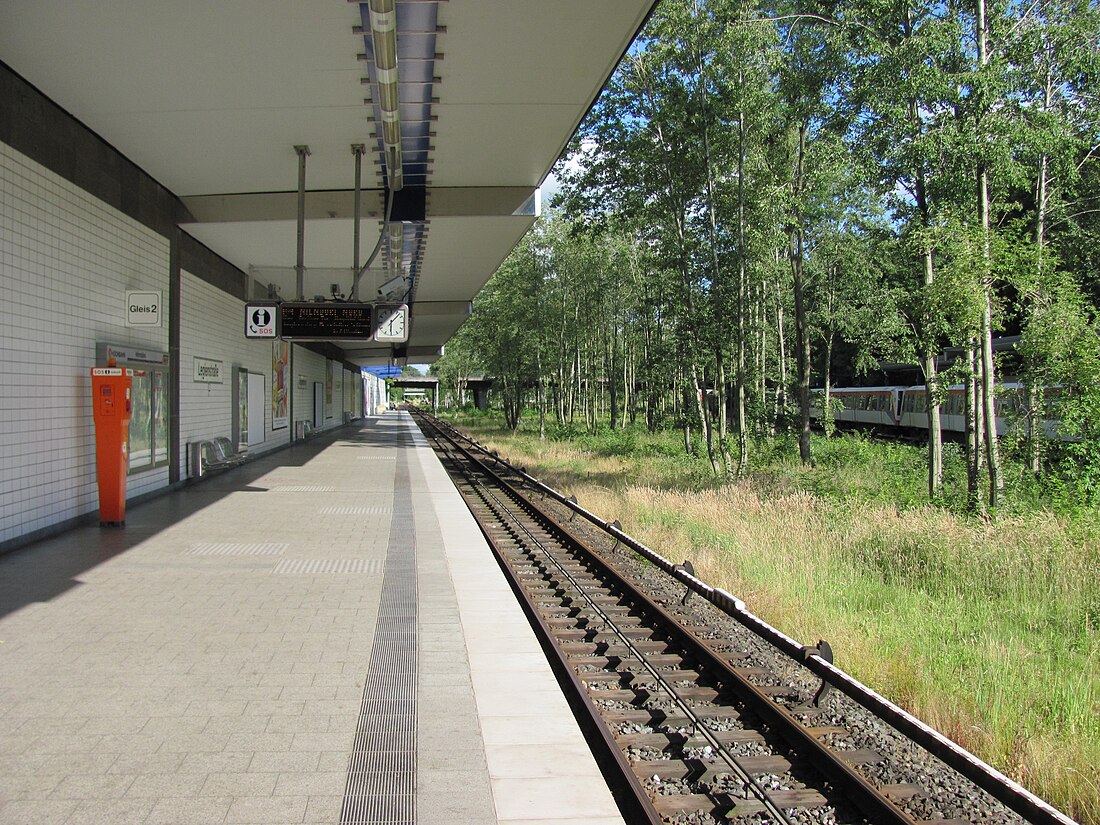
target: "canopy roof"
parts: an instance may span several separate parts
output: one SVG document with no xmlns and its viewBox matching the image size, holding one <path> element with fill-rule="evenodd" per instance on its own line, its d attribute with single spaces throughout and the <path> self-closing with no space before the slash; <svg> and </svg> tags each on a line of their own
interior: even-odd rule
<svg viewBox="0 0 1100 825">
<path fill-rule="evenodd" d="M 375 300 L 380 290 L 412 306 L 408 360 L 430 362 L 465 319 L 471 299 L 530 226 L 539 210 L 538 188 L 657 0 L 369 0 L 98 0 L 92 4 L 53 0 L 6 0 L 0 13 L 0 58 L 180 197 L 191 214 L 182 229 L 286 299 L 353 294 L 356 145 L 363 145 L 360 266 L 381 237 L 380 254 L 358 284 L 360 300 Z M 366 365 L 390 361 L 391 345 L 346 341 L 340 343 L 350 361 Z M 302 294 L 297 279 L 299 151 L 306 146 Z M 394 186 L 390 228 L 382 232 L 386 185 Z M 395 20 L 395 41 L 385 40 Z"/>
</svg>

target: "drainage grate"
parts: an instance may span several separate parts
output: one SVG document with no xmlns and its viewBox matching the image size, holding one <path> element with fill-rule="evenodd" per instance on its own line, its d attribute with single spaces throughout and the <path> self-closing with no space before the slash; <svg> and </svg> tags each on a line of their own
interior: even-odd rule
<svg viewBox="0 0 1100 825">
<path fill-rule="evenodd" d="M 359 718 L 348 765 L 348 776 L 339 825 L 413 825 L 416 820 L 417 670 L 417 587 L 415 557 L 415 532 L 410 528 L 413 516 L 407 452 L 401 449 L 395 471 L 393 511 L 378 616 Z"/>
<path fill-rule="evenodd" d="M 190 546 L 185 552 L 186 555 L 209 556 L 248 555 L 261 556 L 280 555 L 284 552 L 288 545 L 280 543 L 201 543 Z"/>
<path fill-rule="evenodd" d="M 410 774 L 415 768 L 415 754 L 403 751 L 363 751 L 353 753 L 349 761 L 349 773 L 376 774 Z"/>
<path fill-rule="evenodd" d="M 345 796 L 340 821 L 341 825 L 399 825 L 412 822 L 407 813 L 415 808 L 415 794 L 402 795 L 385 792 L 373 795 Z"/>
<path fill-rule="evenodd" d="M 330 486 L 308 485 L 279 485 L 272 488 L 271 491 L 276 492 L 335 492 L 337 488 Z"/>
<path fill-rule="evenodd" d="M 384 515 L 391 513 L 391 508 L 383 506 L 328 506 L 320 509 L 319 513 L 323 515 Z"/>
<path fill-rule="evenodd" d="M 381 560 L 353 559 L 284 559 L 278 563 L 272 572 L 278 574 L 378 574 L 384 571 Z"/>
</svg>

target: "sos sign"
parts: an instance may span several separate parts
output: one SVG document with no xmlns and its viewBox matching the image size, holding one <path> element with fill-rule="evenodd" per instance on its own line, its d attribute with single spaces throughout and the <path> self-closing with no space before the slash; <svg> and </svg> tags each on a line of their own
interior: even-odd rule
<svg viewBox="0 0 1100 825">
<path fill-rule="evenodd" d="M 245 308 L 245 338 L 268 338 L 273 339 L 277 337 L 278 306 L 273 304 L 247 304 Z"/>
</svg>

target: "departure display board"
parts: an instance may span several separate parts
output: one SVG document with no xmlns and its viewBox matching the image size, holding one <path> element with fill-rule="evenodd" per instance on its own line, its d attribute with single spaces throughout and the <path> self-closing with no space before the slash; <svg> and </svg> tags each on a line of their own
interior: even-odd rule
<svg viewBox="0 0 1100 825">
<path fill-rule="evenodd" d="M 335 302 L 285 302 L 280 305 L 280 336 L 284 339 L 311 339 L 318 340 L 341 339 L 370 339 L 373 333 L 374 321 L 374 307 L 369 303 Z"/>
</svg>

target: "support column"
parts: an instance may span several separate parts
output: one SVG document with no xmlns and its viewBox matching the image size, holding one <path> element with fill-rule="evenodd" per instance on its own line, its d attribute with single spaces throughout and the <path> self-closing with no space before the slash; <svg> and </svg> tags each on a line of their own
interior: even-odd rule
<svg viewBox="0 0 1100 825">
<path fill-rule="evenodd" d="M 169 235 L 169 285 L 168 314 L 169 371 L 167 380 L 169 393 L 168 412 L 168 442 L 169 484 L 175 484 L 181 480 L 180 466 L 182 453 L 180 441 L 181 392 L 180 361 L 182 296 L 180 252 L 181 230 L 176 226 Z"/>
<path fill-rule="evenodd" d="M 297 291 L 296 300 L 300 301 L 304 300 L 304 233 L 305 211 L 305 184 L 306 158 L 311 154 L 308 145 L 299 145 L 294 147 L 299 159 L 297 217 L 297 238 L 296 285 Z"/>
<path fill-rule="evenodd" d="M 352 144 L 351 149 L 355 157 L 354 182 L 354 228 L 353 281 L 350 296 L 350 301 L 359 301 L 360 260 L 361 188 L 362 160 L 365 149 L 365 144 Z"/>
</svg>

